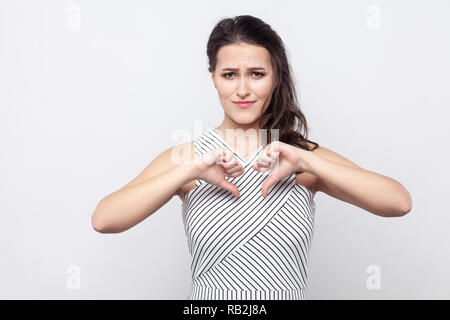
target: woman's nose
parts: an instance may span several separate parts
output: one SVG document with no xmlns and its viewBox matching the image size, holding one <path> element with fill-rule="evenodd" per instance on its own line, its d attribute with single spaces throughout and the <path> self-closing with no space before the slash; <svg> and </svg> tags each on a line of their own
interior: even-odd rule
<svg viewBox="0 0 450 320">
<path fill-rule="evenodd" d="M 243 77 L 239 80 L 238 84 L 237 93 L 237 94 L 241 96 L 245 96 L 249 94 L 249 87 L 248 80 Z"/>
</svg>

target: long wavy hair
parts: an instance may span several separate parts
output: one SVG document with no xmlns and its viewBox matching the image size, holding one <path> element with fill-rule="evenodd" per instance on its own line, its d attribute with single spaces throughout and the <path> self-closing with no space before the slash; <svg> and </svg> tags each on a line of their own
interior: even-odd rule
<svg viewBox="0 0 450 320">
<path fill-rule="evenodd" d="M 266 110 L 260 115 L 260 129 L 267 129 L 268 141 L 272 141 L 271 133 L 271 129 L 279 130 L 279 141 L 311 151 L 319 147 L 318 143 L 308 140 L 308 128 L 306 119 L 304 115 L 300 110 L 295 87 L 291 74 L 291 67 L 288 61 L 283 42 L 277 33 L 272 29 L 270 25 L 264 22 L 260 19 L 250 15 L 240 15 L 232 18 L 227 18 L 223 19 L 217 23 L 211 33 L 207 43 L 207 54 L 209 63 L 208 70 L 211 73 L 215 71 L 217 62 L 217 53 L 222 46 L 242 42 L 265 47 L 270 53 L 271 62 L 274 73 L 274 79 L 270 103 Z M 310 142 L 316 146 L 309 150 L 306 141 Z"/>
</svg>

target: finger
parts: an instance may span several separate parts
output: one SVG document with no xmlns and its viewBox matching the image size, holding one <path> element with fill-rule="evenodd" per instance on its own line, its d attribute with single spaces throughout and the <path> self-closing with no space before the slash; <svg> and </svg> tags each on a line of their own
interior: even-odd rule
<svg viewBox="0 0 450 320">
<path fill-rule="evenodd" d="M 225 170 L 229 170 L 239 165 L 239 163 L 235 157 L 231 157 L 231 159 L 227 161 L 226 160 L 222 166 L 223 166 Z"/>
<path fill-rule="evenodd" d="M 280 153 L 272 150 L 271 152 L 270 148 L 268 148 L 265 153 L 264 153 L 260 156 L 259 160 L 263 160 L 261 161 L 266 162 L 270 161 L 273 162 L 278 159 Z"/>
<path fill-rule="evenodd" d="M 279 162 L 279 158 L 280 152 L 278 151 L 272 151 L 274 150 L 270 151 L 269 156 L 268 155 L 266 159 L 265 157 L 267 163 L 270 163 L 270 165 L 272 168 L 276 166 Z"/>
<path fill-rule="evenodd" d="M 240 196 L 238 188 L 233 184 L 230 182 L 226 180 L 222 180 L 224 181 L 220 182 L 219 187 L 220 187 L 231 192 L 234 196 L 238 198 Z"/>
<path fill-rule="evenodd" d="M 231 173 L 227 173 L 227 176 L 230 177 L 235 177 L 239 176 L 244 173 L 244 169 L 242 167 L 241 169 L 235 172 Z"/>
<path fill-rule="evenodd" d="M 230 161 L 230 157 L 231 158 L 229 153 L 226 149 L 222 149 L 223 153 L 223 158 L 224 162 L 226 162 Z"/>
<path fill-rule="evenodd" d="M 271 160 L 276 160 L 279 156 L 280 152 L 279 149 L 280 148 L 276 145 L 271 144 L 267 149 L 267 150 L 265 154 L 267 157 L 273 159 Z"/>
<path fill-rule="evenodd" d="M 279 157 L 280 151 L 280 144 L 276 143 L 278 141 L 274 141 L 266 147 L 266 152 L 265 150 L 264 154 L 273 159 L 275 159 Z"/>
<path fill-rule="evenodd" d="M 219 161 L 218 164 L 223 165 L 226 161 L 226 151 L 223 149 L 222 148 L 220 153 L 219 151 L 219 155 L 218 157 Z"/>
<path fill-rule="evenodd" d="M 270 154 L 279 153 L 282 146 L 280 142 L 278 141 L 272 141 L 274 142 L 270 143 L 269 148 L 268 148 L 270 152 Z"/>
<path fill-rule="evenodd" d="M 238 163 L 226 170 L 226 172 L 230 174 L 235 172 L 243 170 L 243 168 L 241 164 Z"/>
<path fill-rule="evenodd" d="M 202 157 L 200 159 L 209 165 L 211 165 L 215 163 L 216 162 L 217 154 L 217 150 L 214 150 L 209 152 Z"/>
<path fill-rule="evenodd" d="M 263 165 L 259 163 L 255 163 L 253 167 L 254 169 L 255 170 L 260 172 L 264 172 L 270 170 L 271 170 L 272 165 L 271 167 L 271 165 Z"/>
<path fill-rule="evenodd" d="M 274 160 L 270 158 L 266 157 L 262 157 L 259 159 L 258 160 L 257 164 L 261 167 L 269 167 L 273 164 Z"/>
<path fill-rule="evenodd" d="M 264 182 L 262 186 L 262 194 L 264 198 L 266 198 L 269 190 L 272 186 L 276 184 L 280 179 L 278 178 L 274 175 L 270 175 Z"/>
<path fill-rule="evenodd" d="M 212 164 L 220 164 L 222 161 L 223 156 L 223 152 L 222 149 L 218 149 L 211 151 L 209 155 L 209 159 L 208 163 Z M 212 160 L 212 163 L 211 162 Z"/>
<path fill-rule="evenodd" d="M 222 162 L 220 164 L 227 168 L 230 167 L 230 164 L 234 164 L 238 162 L 237 159 L 233 153 L 227 149 L 223 148 L 219 150 L 222 150 L 221 158 Z"/>
<path fill-rule="evenodd" d="M 260 171 L 262 169 L 258 163 L 257 161 L 253 166 L 253 169 L 257 171 Z"/>
<path fill-rule="evenodd" d="M 256 163 L 257 168 L 262 169 L 266 169 L 270 167 L 270 164 L 258 163 Z"/>
</svg>

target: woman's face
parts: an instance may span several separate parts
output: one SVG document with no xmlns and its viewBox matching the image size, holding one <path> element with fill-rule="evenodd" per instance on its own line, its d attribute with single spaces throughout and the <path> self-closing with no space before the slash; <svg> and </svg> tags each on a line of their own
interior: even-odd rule
<svg viewBox="0 0 450 320">
<path fill-rule="evenodd" d="M 225 116 L 224 122 L 227 127 L 254 127 L 258 128 L 260 116 L 267 108 L 270 103 L 273 79 L 273 73 L 270 58 L 270 54 L 265 47 L 244 43 L 237 43 L 224 46 L 220 48 L 217 54 L 217 62 L 215 71 L 212 74 L 212 79 L 217 90 L 222 107 L 224 108 Z M 236 101 L 256 101 L 249 107 L 245 108 L 241 108 L 233 102 Z"/>
</svg>

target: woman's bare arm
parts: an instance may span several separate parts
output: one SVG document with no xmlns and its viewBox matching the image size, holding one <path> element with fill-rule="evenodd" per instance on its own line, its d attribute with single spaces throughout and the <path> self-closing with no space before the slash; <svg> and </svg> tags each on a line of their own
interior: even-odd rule
<svg viewBox="0 0 450 320">
<path fill-rule="evenodd" d="M 125 231 L 139 223 L 161 208 L 164 205 L 176 194 L 183 185 L 197 178 L 198 172 L 196 165 L 190 161 L 173 161 L 173 152 L 176 147 L 172 147 L 163 152 L 150 163 L 139 176 L 119 190 L 108 195 L 99 202 L 92 216 L 92 224 L 94 229 L 101 233 L 117 233 Z M 189 143 L 183 145 L 184 147 L 189 146 Z"/>
</svg>

